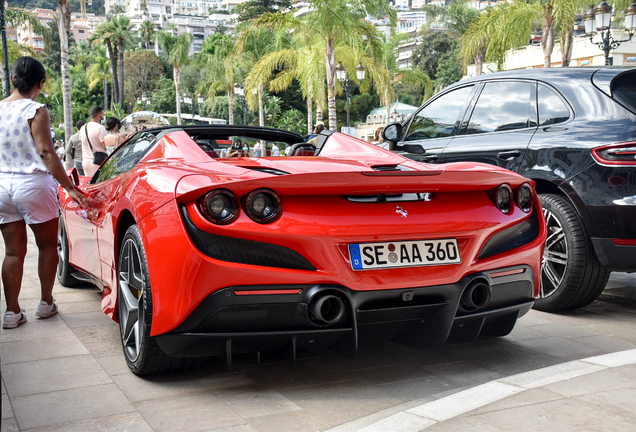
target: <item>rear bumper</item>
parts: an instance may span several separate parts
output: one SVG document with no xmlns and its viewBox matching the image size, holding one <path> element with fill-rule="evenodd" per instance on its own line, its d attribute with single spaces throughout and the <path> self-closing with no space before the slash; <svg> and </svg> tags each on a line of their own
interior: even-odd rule
<svg viewBox="0 0 636 432">
<path fill-rule="evenodd" d="M 636 272 L 636 246 L 628 246 L 618 245 L 606 238 L 592 238 L 592 242 L 597 256 L 601 264 L 612 271 L 632 272 Z"/>
<path fill-rule="evenodd" d="M 439 345 L 450 339 L 457 341 L 471 341 L 480 336 L 503 336 L 512 331 L 517 319 L 529 311 L 533 304 L 534 276 L 531 266 L 516 266 L 484 272 L 474 273 L 453 284 L 394 290 L 354 291 L 338 285 L 293 285 L 239 286 L 222 289 L 207 297 L 177 329 L 154 338 L 167 355 L 175 357 L 193 357 L 226 355 L 231 365 L 232 354 L 263 351 L 288 347 L 295 353 L 296 349 L 329 346 L 346 355 L 355 355 L 360 338 L 391 339 L 407 345 L 424 347 Z M 318 322 L 311 313 L 312 302 L 323 295 L 334 295 L 341 299 L 345 310 L 342 319 L 332 324 Z M 490 300 L 480 308 L 467 308 L 461 300 L 466 287 L 476 280 L 489 286 Z M 259 294 L 266 289 L 269 294 Z"/>
</svg>

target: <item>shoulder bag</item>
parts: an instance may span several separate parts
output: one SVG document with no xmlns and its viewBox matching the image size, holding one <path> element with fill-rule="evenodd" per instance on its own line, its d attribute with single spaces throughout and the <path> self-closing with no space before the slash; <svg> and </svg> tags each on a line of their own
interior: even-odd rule
<svg viewBox="0 0 636 432">
<path fill-rule="evenodd" d="M 88 130 L 88 125 L 87 123 L 84 127 L 87 140 L 88 143 L 90 148 L 93 153 L 93 163 L 96 165 L 100 165 L 104 162 L 108 155 L 106 152 L 96 151 L 94 151 L 89 138 L 87 128 Z"/>
</svg>

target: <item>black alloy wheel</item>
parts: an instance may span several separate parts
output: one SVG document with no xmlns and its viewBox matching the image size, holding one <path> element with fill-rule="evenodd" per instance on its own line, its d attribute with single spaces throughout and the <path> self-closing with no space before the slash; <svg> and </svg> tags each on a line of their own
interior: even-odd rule
<svg viewBox="0 0 636 432">
<path fill-rule="evenodd" d="M 563 196 L 551 194 L 541 194 L 540 198 L 546 222 L 548 232 L 542 261 L 540 294 L 533 308 L 544 311 L 557 311 L 574 309 L 588 305 L 598 297 L 606 285 L 610 272 L 601 265 L 595 254 L 589 237 L 576 211 Z"/>
<path fill-rule="evenodd" d="M 184 358 L 173 358 L 166 355 L 150 335 L 152 319 L 152 293 L 145 251 L 139 230 L 136 224 L 127 229 L 121 245 L 117 271 L 118 279 L 118 315 L 122 345 L 125 359 L 132 372 L 138 375 L 148 375 L 160 373 L 183 371 L 204 363 L 206 359 Z"/>
</svg>

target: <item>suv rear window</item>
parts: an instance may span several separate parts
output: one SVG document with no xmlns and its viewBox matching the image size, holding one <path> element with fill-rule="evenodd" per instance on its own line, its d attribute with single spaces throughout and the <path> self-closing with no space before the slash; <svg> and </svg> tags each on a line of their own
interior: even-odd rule
<svg viewBox="0 0 636 432">
<path fill-rule="evenodd" d="M 611 86 L 611 91 L 612 97 L 632 111 L 636 113 L 636 71 L 630 71 L 630 72 L 621 74 L 612 81 Z"/>
</svg>

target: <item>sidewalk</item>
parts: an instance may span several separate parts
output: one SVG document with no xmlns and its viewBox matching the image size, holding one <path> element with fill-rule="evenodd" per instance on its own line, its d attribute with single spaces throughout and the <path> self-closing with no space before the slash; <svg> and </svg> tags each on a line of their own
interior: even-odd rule
<svg viewBox="0 0 636 432">
<path fill-rule="evenodd" d="M 406 348 L 388 341 L 362 345 L 358 356 L 346 359 L 326 349 L 302 353 L 295 364 L 282 353 L 264 353 L 260 366 L 253 355 L 236 356 L 233 371 L 228 371 L 223 358 L 212 359 L 205 367 L 186 373 L 140 378 L 129 372 L 121 351 L 118 326 L 100 311 L 101 293 L 92 288 L 69 289 L 56 285 L 54 292 L 61 313 L 43 321 L 33 316 L 39 297 L 36 248 L 31 237 L 21 296 L 22 307 L 27 309 L 28 322 L 14 330 L 1 330 L 0 343 L 2 366 L 2 431 L 229 431 L 233 432 L 274 431 L 450 431 L 480 429 L 485 431 L 536 430 L 632 431 L 636 422 L 636 304 L 636 275 L 614 274 L 606 293 L 590 307 L 563 314 L 549 314 L 533 311 L 519 320 L 517 327 L 508 337 L 422 350 Z M 608 357 L 592 358 L 620 352 Z"/>
</svg>

